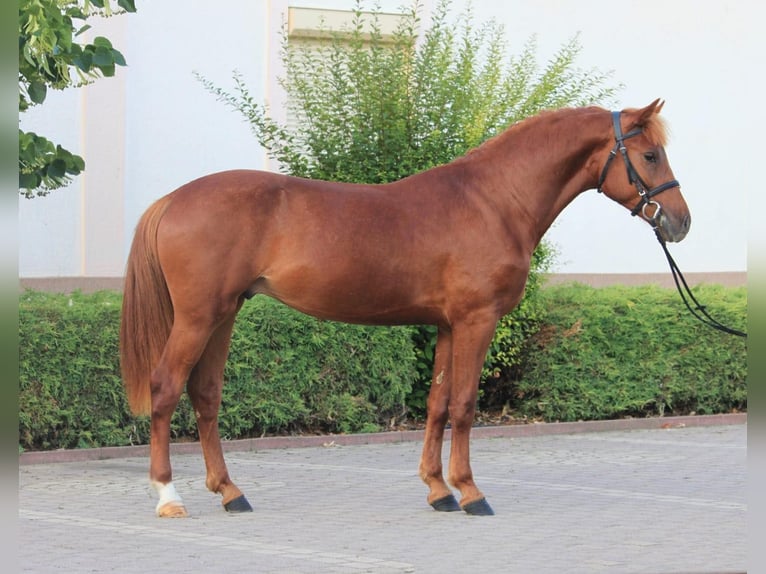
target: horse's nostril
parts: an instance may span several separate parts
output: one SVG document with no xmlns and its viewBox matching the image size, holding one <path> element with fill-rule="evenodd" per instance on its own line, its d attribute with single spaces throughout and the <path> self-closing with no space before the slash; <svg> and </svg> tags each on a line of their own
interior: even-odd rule
<svg viewBox="0 0 766 574">
<path fill-rule="evenodd" d="M 690 222 L 691 220 L 690 215 L 687 214 L 683 219 L 682 222 L 682 229 L 687 232 L 690 226 Z"/>
</svg>

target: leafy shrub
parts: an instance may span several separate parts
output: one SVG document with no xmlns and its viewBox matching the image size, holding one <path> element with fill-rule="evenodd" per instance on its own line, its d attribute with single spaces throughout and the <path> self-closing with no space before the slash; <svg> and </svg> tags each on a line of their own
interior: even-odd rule
<svg viewBox="0 0 766 574">
<path fill-rule="evenodd" d="M 233 438 L 306 429 L 341 432 L 375 431 L 403 411 L 406 396 L 416 375 L 410 328 L 372 328 L 317 321 L 266 298 L 256 298 L 246 304 L 238 317 L 225 374 L 224 394 L 219 423 L 222 435 Z M 118 354 L 120 295 L 115 293 L 55 295 L 28 291 L 19 298 L 19 444 L 26 449 L 46 449 L 144 444 L 149 440 L 148 417 L 134 418 L 129 412 L 120 380 Z M 197 438 L 196 424 L 188 398 L 184 396 L 174 416 L 170 432 L 177 439 Z"/>
<path fill-rule="evenodd" d="M 525 357 L 522 376 L 509 400 L 517 414 L 552 421 L 596 420 L 621 417 L 720 413 L 747 409 L 747 353 L 745 340 L 710 329 L 690 317 L 675 291 L 654 287 L 612 287 L 597 289 L 581 285 L 550 287 L 541 292 L 547 311 L 546 324 L 535 336 Z M 745 288 L 728 289 L 706 285 L 695 288 L 695 293 L 717 319 L 736 328 L 744 328 L 747 300 Z"/>
<path fill-rule="evenodd" d="M 535 309 L 521 308 L 528 321 L 501 324 L 485 365 L 480 409 L 505 407 L 518 417 L 564 421 L 740 411 L 747 408 L 747 361 L 745 341 L 708 329 L 689 316 L 675 292 L 655 287 L 613 287 L 598 289 L 577 285 L 542 288 L 534 284 L 535 296 L 524 300 Z M 406 411 L 404 405 L 425 401 L 426 388 L 414 384 L 427 352 L 413 344 L 417 331 L 408 327 L 387 328 L 354 326 L 314 320 L 269 299 L 256 297 L 244 306 L 237 319 L 225 375 L 224 395 L 219 422 L 222 436 L 230 439 L 284 432 L 362 432 L 378 430 Z M 149 418 L 130 415 L 118 371 L 119 293 L 56 295 L 27 291 L 19 300 L 19 445 L 26 450 L 145 444 L 149 437 Z M 694 289 L 716 318 L 735 327 L 743 328 L 747 302 L 746 289 L 703 286 Z M 185 394 L 171 422 L 172 436 L 177 440 L 197 439 L 196 421 Z"/>
<path fill-rule="evenodd" d="M 130 417 L 120 378 L 118 358 L 119 296 L 104 292 L 89 297 L 76 293 L 70 296 L 28 292 L 19 297 L 19 441 L 24 448 L 48 449 L 130 444 L 148 436 L 148 426 L 145 421 L 134 422 Z"/>
<path fill-rule="evenodd" d="M 609 86 L 612 73 L 577 67 L 576 61 L 581 49 L 578 36 L 565 43 L 542 69 L 538 62 L 534 37 L 530 38 L 520 54 L 508 54 L 505 30 L 494 19 L 477 24 L 470 6 L 451 21 L 449 0 L 439 0 L 433 7 L 428 28 L 422 30 L 417 4 L 405 12 L 389 38 L 381 32 L 381 10 L 376 6 L 365 13 L 366 1 L 356 0 L 348 31 L 324 31 L 325 42 L 309 45 L 284 35 L 281 56 L 286 75 L 279 80 L 287 95 L 287 112 L 295 121 L 282 123 L 274 119 L 265 105 L 257 101 L 238 72 L 233 72 L 234 94 L 197 75 L 204 88 L 244 118 L 259 142 L 285 173 L 316 179 L 362 183 L 390 182 L 455 159 L 512 124 L 546 109 L 612 103 L 620 86 Z"/>
<path fill-rule="evenodd" d="M 317 430 L 332 432 L 351 432 L 380 429 L 391 417 L 403 414 L 405 401 L 415 377 L 415 355 L 411 342 L 411 329 L 406 327 L 387 328 L 358 326 L 312 319 L 268 298 L 256 297 L 245 305 L 238 317 L 229 360 L 226 368 L 224 394 L 220 424 L 221 432 L 231 437 L 284 431 Z"/>
</svg>

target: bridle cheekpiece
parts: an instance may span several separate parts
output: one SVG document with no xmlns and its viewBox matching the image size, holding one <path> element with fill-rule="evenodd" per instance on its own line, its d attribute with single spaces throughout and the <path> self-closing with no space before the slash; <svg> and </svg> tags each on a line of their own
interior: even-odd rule
<svg viewBox="0 0 766 574">
<path fill-rule="evenodd" d="M 603 194 L 603 186 L 611 163 L 619 151 L 622 156 L 626 167 L 629 183 L 635 185 L 641 199 L 632 210 L 630 215 L 635 216 L 640 213 L 648 220 L 653 227 L 657 227 L 662 207 L 653 198 L 662 192 L 681 185 L 674 179 L 660 185 L 651 190 L 637 172 L 628 155 L 624 141 L 641 133 L 642 129 L 638 127 L 626 134 L 622 133 L 620 122 L 620 111 L 611 112 L 615 136 L 615 144 L 600 175 L 597 191 Z M 655 210 L 651 217 L 647 214 L 646 209 L 649 205 L 655 206 Z"/>
</svg>

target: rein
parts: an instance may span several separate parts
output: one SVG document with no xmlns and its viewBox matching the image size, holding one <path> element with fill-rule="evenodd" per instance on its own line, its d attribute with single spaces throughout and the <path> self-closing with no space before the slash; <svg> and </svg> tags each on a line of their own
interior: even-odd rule
<svg viewBox="0 0 766 574">
<path fill-rule="evenodd" d="M 622 133 L 619 111 L 612 111 L 612 118 L 615 137 L 615 144 L 612 149 L 600 176 L 597 188 L 598 193 L 603 193 L 603 186 L 610 164 L 620 151 L 626 167 L 629 183 L 635 185 L 640 197 L 639 201 L 631 211 L 631 215 L 636 216 L 639 212 L 649 221 L 664 252 L 669 265 L 677 289 L 686 307 L 693 316 L 704 324 L 719 331 L 736 336 L 746 338 L 747 334 L 742 331 L 726 326 L 715 319 L 708 313 L 705 306 L 699 303 L 689 287 L 680 269 L 668 250 L 667 246 L 658 229 L 659 217 L 662 207 L 653 198 L 664 191 L 681 185 L 675 178 L 652 189 L 645 183 L 636 170 L 628 156 L 624 141 L 641 133 L 640 127 L 634 129 L 626 134 Z M 646 207 L 653 204 L 655 210 L 651 217 L 647 214 Z"/>
<path fill-rule="evenodd" d="M 747 338 L 747 333 L 727 326 L 714 319 L 707 311 L 705 306 L 699 303 L 693 294 L 686 281 L 677 264 L 671 255 L 668 249 L 665 241 L 655 226 L 655 234 L 664 252 L 670 267 L 676 287 L 685 305 L 691 314 L 707 326 L 725 333 L 740 337 Z"/>
</svg>

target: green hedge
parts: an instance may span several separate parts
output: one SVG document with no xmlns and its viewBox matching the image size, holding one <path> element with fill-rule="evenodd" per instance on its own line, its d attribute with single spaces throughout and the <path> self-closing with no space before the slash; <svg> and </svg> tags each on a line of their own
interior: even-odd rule
<svg viewBox="0 0 766 574">
<path fill-rule="evenodd" d="M 535 299 L 535 309 L 503 319 L 485 365 L 479 403 L 480 409 L 504 409 L 520 419 L 563 421 L 741 411 L 747 408 L 746 344 L 743 340 L 711 330 L 689 316 L 675 291 L 653 287 L 614 287 L 598 289 L 577 285 L 541 289 Z M 313 432 L 366 432 L 385 428 L 392 417 L 401 419 L 409 406 L 423 402 L 421 332 L 411 327 L 384 328 L 353 326 L 311 319 L 267 298 L 257 297 L 246 303 L 238 317 L 226 370 L 220 426 L 222 436 L 232 439 L 278 433 Z M 55 295 L 28 291 L 19 298 L 19 446 L 27 450 L 142 444 L 149 439 L 148 418 L 129 414 L 119 375 L 118 336 L 121 295 L 114 293 Z M 721 322 L 744 328 L 747 300 L 746 290 L 706 286 L 696 289 L 699 298 Z M 175 440 L 195 439 L 197 430 L 188 399 L 184 396 L 171 424 Z"/>
<path fill-rule="evenodd" d="M 547 308 L 546 326 L 530 341 L 530 349 L 525 355 L 522 379 L 513 387 L 511 401 L 517 415 L 549 421 L 568 421 L 670 415 L 707 414 L 747 410 L 747 353 L 745 339 L 721 333 L 703 325 L 690 315 L 675 291 L 656 287 L 614 287 L 595 289 L 581 284 L 544 289 L 543 298 Z M 723 288 L 719 286 L 701 286 L 694 289 L 695 295 L 714 317 L 725 324 L 745 330 L 747 297 L 746 288 Z"/>
<path fill-rule="evenodd" d="M 361 432 L 377 430 L 393 416 L 400 415 L 416 375 L 411 329 L 405 327 L 380 329 L 319 321 L 293 311 L 269 299 L 259 297 L 247 302 L 238 316 L 226 371 L 223 401 L 219 424 L 222 437 L 240 438 L 271 433 L 304 431 Z M 118 335 L 121 295 L 113 293 L 58 295 L 27 292 L 19 298 L 19 361 L 20 365 L 19 444 L 23 449 L 49 449 L 147 443 L 149 436 L 148 417 L 132 417 L 127 406 L 119 374 Z M 172 434 L 175 439 L 196 438 L 196 425 L 188 399 L 185 394 L 172 421 Z"/>
<path fill-rule="evenodd" d="M 75 295 L 69 296 L 27 292 L 19 298 L 19 443 L 24 449 L 51 449 L 140 443 L 148 436 L 148 424 L 144 421 L 135 421 L 129 416 L 120 377 L 118 353 L 119 319 L 121 296 L 110 293 L 100 293 L 90 296 Z"/>
</svg>

